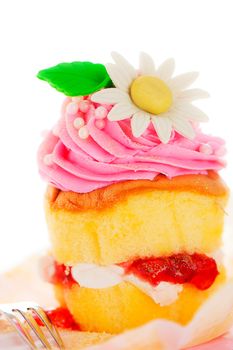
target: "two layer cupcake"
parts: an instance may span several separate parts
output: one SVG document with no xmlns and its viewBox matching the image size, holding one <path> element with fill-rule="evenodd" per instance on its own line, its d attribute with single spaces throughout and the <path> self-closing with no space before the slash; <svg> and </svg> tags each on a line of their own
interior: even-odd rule
<svg viewBox="0 0 233 350">
<path fill-rule="evenodd" d="M 156 70 L 152 59 L 147 54 L 141 54 L 139 70 L 135 70 L 123 57 L 115 53 L 113 57 L 116 64 L 103 65 L 86 62 L 65 63 L 39 72 L 38 76 L 66 95 L 60 119 L 51 132 L 45 137 L 38 154 L 39 169 L 42 176 L 49 184 L 45 199 L 46 215 L 52 247 L 52 254 L 45 272 L 47 280 L 54 284 L 56 296 L 61 305 L 68 308 L 82 330 L 115 333 L 140 325 L 152 319 L 163 318 L 186 324 L 200 306 L 225 280 L 225 275 L 221 252 L 224 212 L 228 196 L 228 190 L 218 173 L 224 166 L 224 140 L 200 132 L 199 122 L 207 121 L 206 115 L 191 103 L 196 99 L 208 96 L 203 90 L 188 88 L 197 77 L 196 73 L 189 73 L 173 78 L 174 60 L 168 60 Z"/>
</svg>

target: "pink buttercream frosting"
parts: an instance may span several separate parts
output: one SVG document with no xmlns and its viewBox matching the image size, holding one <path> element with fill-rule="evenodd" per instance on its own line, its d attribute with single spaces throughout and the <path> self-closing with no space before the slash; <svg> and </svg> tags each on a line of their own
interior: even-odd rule
<svg viewBox="0 0 233 350">
<path fill-rule="evenodd" d="M 80 193 L 86 193 L 121 181 L 145 179 L 152 180 L 159 174 L 165 174 L 169 179 L 179 175 L 192 174 L 207 174 L 208 169 L 218 171 L 224 167 L 224 142 L 221 138 L 205 135 L 197 127 L 195 140 L 190 140 L 174 132 L 168 144 L 161 143 L 156 134 L 153 127 L 149 127 L 147 131 L 139 138 L 133 137 L 130 126 L 130 119 L 116 122 L 109 121 L 106 117 L 107 112 L 112 107 L 91 102 L 89 98 L 84 101 L 71 102 L 71 98 L 67 98 L 63 104 L 61 118 L 53 130 L 46 135 L 39 149 L 38 155 L 39 169 L 41 175 L 49 183 L 64 191 L 72 191 Z"/>
</svg>

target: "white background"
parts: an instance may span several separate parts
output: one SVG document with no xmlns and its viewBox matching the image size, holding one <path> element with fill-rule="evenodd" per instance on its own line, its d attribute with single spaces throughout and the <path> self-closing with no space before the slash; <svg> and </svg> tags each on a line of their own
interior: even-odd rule
<svg viewBox="0 0 233 350">
<path fill-rule="evenodd" d="M 84 60 L 104 63 L 110 60 L 110 51 L 115 50 L 120 52 L 136 65 L 139 51 L 143 50 L 151 54 L 159 63 L 166 58 L 173 56 L 176 60 L 178 73 L 194 70 L 200 71 L 201 75 L 196 85 L 210 92 L 212 98 L 200 104 L 209 115 L 211 120 L 204 129 L 225 138 L 228 146 L 228 169 L 222 173 L 231 186 L 233 177 L 233 64 L 232 37 L 233 29 L 232 10 L 233 4 L 232 0 L 139 0 L 92 0 L 37 0 L 6 0 L 0 2 L 0 96 L 1 100 L 0 149 L 0 185 L 0 270 L 8 268 L 27 255 L 48 246 L 47 235 L 43 212 L 43 194 L 45 187 L 37 172 L 36 155 L 38 146 L 41 141 L 40 133 L 44 129 L 52 127 L 59 115 L 59 108 L 64 96 L 46 84 L 35 78 L 37 71 L 63 61 Z"/>
</svg>

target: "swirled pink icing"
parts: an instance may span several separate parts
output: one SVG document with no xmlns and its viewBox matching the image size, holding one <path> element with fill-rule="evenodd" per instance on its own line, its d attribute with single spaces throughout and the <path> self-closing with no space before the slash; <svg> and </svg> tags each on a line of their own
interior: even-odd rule
<svg viewBox="0 0 233 350">
<path fill-rule="evenodd" d="M 70 106 L 71 99 L 67 98 L 63 104 L 61 117 L 55 128 L 56 132 L 50 131 L 45 137 L 39 149 L 38 156 L 39 172 L 46 181 L 64 191 L 72 191 L 80 193 L 86 193 L 120 181 L 144 179 L 152 180 L 159 174 L 165 174 L 169 179 L 179 175 L 192 174 L 207 174 L 208 169 L 217 171 L 224 167 L 225 162 L 221 159 L 224 154 L 224 142 L 221 138 L 203 134 L 196 126 L 196 136 L 194 140 L 190 140 L 174 132 L 168 144 L 161 143 L 156 134 L 153 127 L 149 128 L 140 138 L 133 137 L 130 126 L 130 119 L 116 122 L 109 121 L 106 117 L 101 123 L 96 109 L 101 105 L 96 103 L 92 103 L 89 98 L 85 98 L 89 109 L 81 111 L 74 106 Z M 85 132 L 88 131 L 89 136 L 85 139 L 80 137 L 74 121 L 78 118 L 83 118 L 85 125 Z M 102 106 L 110 110 L 112 106 Z"/>
</svg>

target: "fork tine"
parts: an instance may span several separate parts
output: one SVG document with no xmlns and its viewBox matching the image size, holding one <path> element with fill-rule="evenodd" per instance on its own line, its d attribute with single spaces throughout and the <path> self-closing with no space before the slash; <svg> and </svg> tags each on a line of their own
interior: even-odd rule
<svg viewBox="0 0 233 350">
<path fill-rule="evenodd" d="M 35 344 L 29 332 L 23 323 L 19 321 L 19 320 L 15 315 L 7 313 L 4 312 L 4 316 L 6 319 L 13 327 L 17 332 L 18 334 L 23 340 L 30 348 L 30 349 L 35 350 L 36 348 Z"/>
<path fill-rule="evenodd" d="M 57 329 L 50 321 L 48 317 L 44 311 L 41 307 L 37 306 L 38 307 L 31 307 L 27 308 L 28 310 L 33 312 L 38 316 L 41 321 L 45 326 L 56 343 L 61 350 L 65 349 L 64 348 L 64 345 L 59 333 Z"/>
<path fill-rule="evenodd" d="M 24 341 L 29 346 L 31 350 L 37 350 L 42 347 L 37 343 L 38 339 L 45 350 L 52 350 L 52 344 L 56 345 L 56 349 L 64 350 L 65 348 L 63 342 L 61 338 L 58 330 L 52 323 L 47 315 L 44 311 L 39 305 L 34 302 L 27 301 L 13 304 L 0 304 L 0 317 L 2 313 L 7 320 L 14 328 Z M 35 319 L 35 315 L 37 315 L 42 323 L 44 327 L 40 327 Z"/>
<path fill-rule="evenodd" d="M 52 350 L 52 349 L 43 332 L 37 323 L 34 319 L 33 316 L 28 313 L 21 311 L 23 310 L 18 309 L 14 309 L 11 311 L 16 312 L 18 312 L 23 318 L 29 326 L 36 336 L 40 341 L 45 348 L 45 349 Z"/>
</svg>

